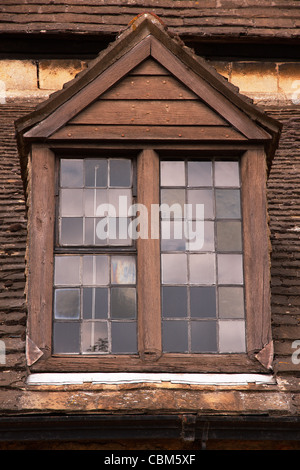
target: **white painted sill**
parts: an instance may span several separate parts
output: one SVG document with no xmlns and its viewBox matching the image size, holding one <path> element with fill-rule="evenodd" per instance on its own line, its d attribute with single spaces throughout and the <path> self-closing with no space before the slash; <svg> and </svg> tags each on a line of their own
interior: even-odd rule
<svg viewBox="0 0 300 470">
<path fill-rule="evenodd" d="M 37 373 L 29 376 L 27 380 L 27 385 L 75 385 L 87 383 L 96 384 L 115 384 L 138 383 L 158 383 L 167 382 L 177 384 L 214 385 L 226 385 L 233 386 L 253 384 L 259 385 L 263 384 L 270 385 L 276 384 L 276 380 L 272 375 L 252 374 L 199 374 L 153 373 Z"/>
</svg>

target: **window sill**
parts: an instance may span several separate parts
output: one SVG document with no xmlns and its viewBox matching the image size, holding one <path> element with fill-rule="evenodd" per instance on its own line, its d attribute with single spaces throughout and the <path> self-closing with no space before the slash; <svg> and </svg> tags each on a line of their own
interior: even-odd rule
<svg viewBox="0 0 300 470">
<path fill-rule="evenodd" d="M 235 386 L 252 384 L 259 385 L 275 385 L 276 383 L 274 376 L 265 374 L 193 374 L 159 373 L 36 373 L 29 376 L 26 383 L 31 386 L 52 385 L 75 385 L 87 383 L 96 384 L 114 384 L 137 383 L 158 383 L 167 382 L 177 384 L 210 385 L 224 385 Z"/>
</svg>

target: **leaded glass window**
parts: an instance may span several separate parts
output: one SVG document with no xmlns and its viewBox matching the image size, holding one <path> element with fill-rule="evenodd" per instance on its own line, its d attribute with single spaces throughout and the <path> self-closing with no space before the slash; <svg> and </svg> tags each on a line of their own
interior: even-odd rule
<svg viewBox="0 0 300 470">
<path fill-rule="evenodd" d="M 54 257 L 53 342 L 53 354 L 137 354 L 136 260 L 132 239 L 129 235 L 129 209 L 133 201 L 133 175 L 132 160 L 123 158 L 109 159 L 102 158 L 72 159 L 64 158 L 60 160 L 58 198 L 58 235 L 57 252 Z M 123 253 L 121 248 L 132 248 L 131 252 Z"/>
<path fill-rule="evenodd" d="M 239 162 L 234 160 L 222 160 L 212 159 L 205 161 L 187 160 L 161 161 L 161 258 L 162 308 L 162 348 L 165 353 L 236 353 L 245 352 L 244 278 L 243 273 L 241 194 Z"/>
</svg>

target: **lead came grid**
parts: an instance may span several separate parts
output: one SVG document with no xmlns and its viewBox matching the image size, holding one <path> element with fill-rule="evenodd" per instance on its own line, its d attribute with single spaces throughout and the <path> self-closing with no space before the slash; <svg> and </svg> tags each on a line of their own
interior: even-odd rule
<svg viewBox="0 0 300 470">
<path fill-rule="evenodd" d="M 161 262 L 162 296 L 162 325 L 163 351 L 171 353 L 238 353 L 245 352 L 245 324 L 242 237 L 241 192 L 239 162 L 235 160 L 225 160 L 212 159 L 197 161 L 193 160 L 161 161 L 160 173 L 161 183 Z M 191 238 L 194 233 L 200 234 L 203 229 L 203 246 L 193 243 Z M 174 207 L 171 212 L 166 210 L 164 204 Z M 204 207 L 204 214 L 196 206 Z M 190 204 L 191 212 L 184 211 Z"/>
<path fill-rule="evenodd" d="M 54 294 L 53 349 L 54 354 L 137 354 L 136 283 L 136 272 L 135 257 L 128 255 L 55 255 Z"/>
<path fill-rule="evenodd" d="M 132 246 L 132 239 L 128 235 L 128 228 L 130 221 L 128 210 L 132 203 L 132 167 L 131 160 L 126 158 L 104 159 L 60 159 L 59 213 L 58 237 L 60 246 L 78 246 L 83 245 L 88 246 L 123 245 Z M 104 205 L 113 208 L 113 212 L 106 212 Z M 121 196 L 122 203 L 118 204 Z"/>
</svg>

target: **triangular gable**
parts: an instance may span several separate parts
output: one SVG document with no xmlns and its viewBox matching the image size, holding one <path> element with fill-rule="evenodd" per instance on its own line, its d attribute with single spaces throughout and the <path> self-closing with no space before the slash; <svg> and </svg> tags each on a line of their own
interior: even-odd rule
<svg viewBox="0 0 300 470">
<path fill-rule="evenodd" d="M 67 124 L 76 122 L 76 117 L 85 115 L 88 108 L 97 106 L 96 102 L 117 84 L 126 80 L 129 74 L 148 59 L 154 60 L 167 71 L 169 75 L 179 82 L 191 93 L 197 96 L 200 112 L 200 106 L 213 116 L 227 125 L 230 132 L 237 134 L 241 140 L 259 141 L 268 144 L 270 149 L 276 147 L 280 131 L 280 124 L 267 116 L 254 106 L 202 59 L 197 57 L 180 42 L 169 35 L 156 17 L 150 14 L 144 14 L 133 22 L 125 32 L 110 46 L 106 52 L 100 54 L 98 58 L 91 62 L 87 70 L 83 72 L 59 92 L 56 93 L 33 113 L 26 118 L 19 120 L 16 124 L 20 146 L 27 140 L 51 138 L 61 131 Z M 205 133 L 206 138 L 210 138 L 209 133 Z M 235 138 L 228 134 L 227 139 Z M 102 138 L 100 133 L 96 138 Z M 185 124 L 178 122 L 179 126 Z"/>
<path fill-rule="evenodd" d="M 215 140 L 222 141 L 227 139 L 245 141 L 245 136 L 238 132 L 223 118 L 165 68 L 152 58 L 148 58 L 135 68 L 121 80 L 104 93 L 95 101 L 75 116 L 65 125 L 49 137 L 50 140 L 95 139 L 108 140 L 115 139 L 130 140 L 134 139 L 143 140 L 153 139 L 160 140 Z"/>
</svg>

